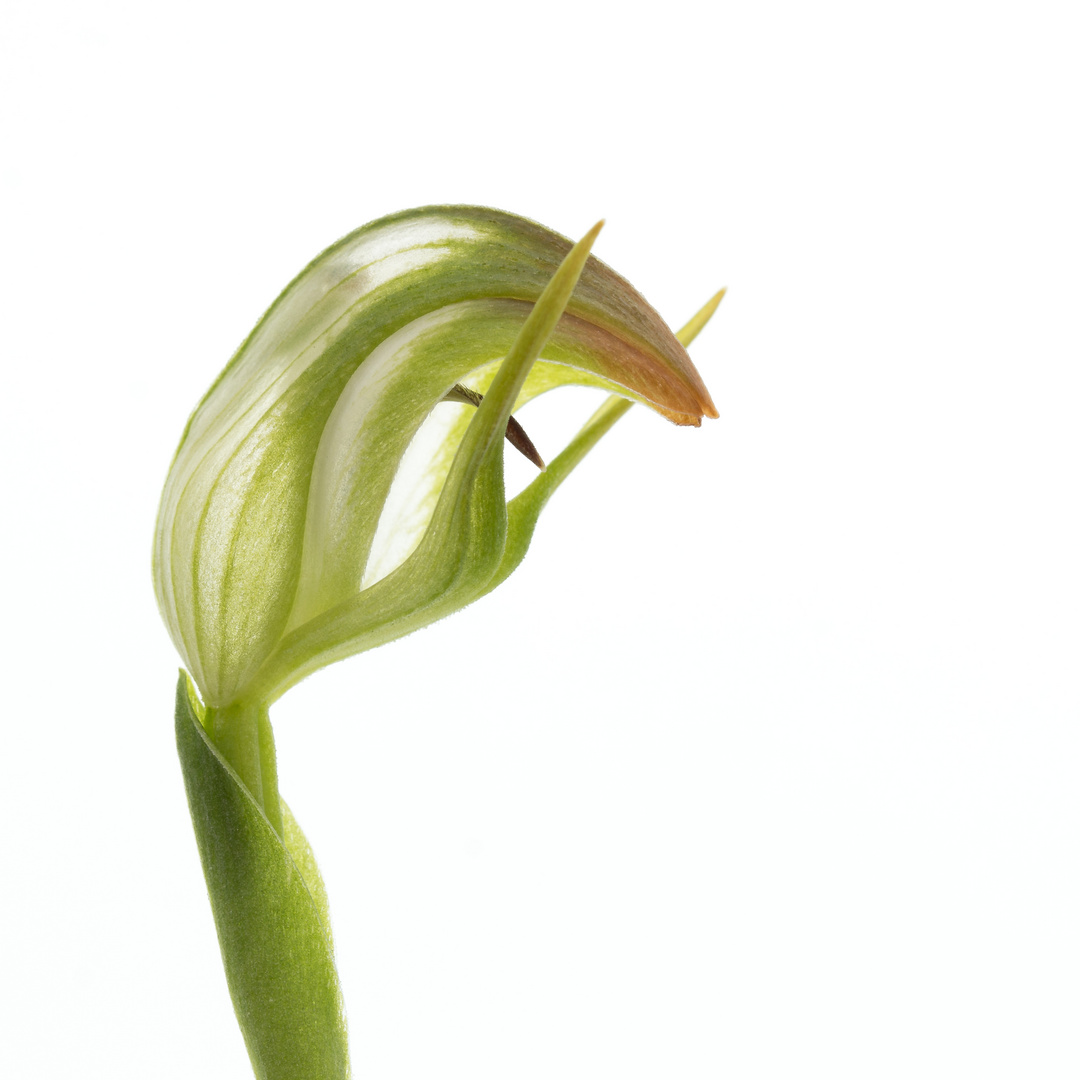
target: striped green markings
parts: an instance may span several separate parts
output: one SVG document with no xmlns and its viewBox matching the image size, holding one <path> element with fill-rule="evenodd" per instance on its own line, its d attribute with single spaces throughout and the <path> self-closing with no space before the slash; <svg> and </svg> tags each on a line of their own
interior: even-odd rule
<svg viewBox="0 0 1080 1080">
<path fill-rule="evenodd" d="M 715 310 L 720 293 L 676 336 L 629 283 L 590 254 L 599 224 L 576 245 L 531 221 L 496 210 L 444 205 L 399 213 L 362 227 L 319 255 L 278 297 L 191 415 L 166 480 L 155 533 L 153 572 L 159 607 L 192 681 L 182 677 L 177 696 L 177 737 L 188 796 L 233 1000 L 257 1077 L 269 1080 L 347 1076 L 344 1022 L 321 883 L 310 849 L 278 794 L 269 706 L 290 686 L 324 665 L 387 642 L 450 614 L 493 589 L 521 562 L 545 501 L 633 401 L 643 402 L 679 425 L 697 425 L 716 410 L 684 347 Z M 567 383 L 607 388 L 613 394 L 562 452 L 509 504 L 502 479 L 505 438 L 538 460 L 511 413 L 534 396 Z"/>
</svg>

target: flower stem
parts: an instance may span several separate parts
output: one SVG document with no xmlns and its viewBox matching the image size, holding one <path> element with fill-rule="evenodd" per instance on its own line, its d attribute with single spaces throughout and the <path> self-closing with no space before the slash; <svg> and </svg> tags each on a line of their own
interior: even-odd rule
<svg viewBox="0 0 1080 1080">
<path fill-rule="evenodd" d="M 279 836 L 283 836 L 283 825 L 278 788 L 275 744 L 267 705 L 239 701 L 220 708 L 207 707 L 205 724 L 207 731 L 218 750 L 236 772 L 245 786 L 266 814 L 268 820 Z"/>
</svg>

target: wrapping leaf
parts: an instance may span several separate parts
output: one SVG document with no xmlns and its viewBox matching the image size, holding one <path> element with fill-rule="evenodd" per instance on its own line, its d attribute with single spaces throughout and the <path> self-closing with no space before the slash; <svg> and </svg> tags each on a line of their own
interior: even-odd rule
<svg viewBox="0 0 1080 1080">
<path fill-rule="evenodd" d="M 190 808 L 232 998 L 256 1076 L 261 1080 L 342 1080 L 349 1075 L 344 1011 L 333 957 L 325 892 L 307 841 L 285 806 L 285 837 L 283 841 L 244 784 L 208 738 L 199 717 L 199 704 L 189 680 L 181 673 L 176 696 L 176 738 Z"/>
</svg>

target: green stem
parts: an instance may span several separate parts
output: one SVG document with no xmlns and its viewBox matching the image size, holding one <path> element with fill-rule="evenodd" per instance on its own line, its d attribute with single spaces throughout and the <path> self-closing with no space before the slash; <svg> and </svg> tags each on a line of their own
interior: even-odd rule
<svg viewBox="0 0 1080 1080">
<path fill-rule="evenodd" d="M 220 708 L 207 707 L 205 725 L 209 736 L 263 810 L 278 835 L 283 837 L 283 823 L 278 791 L 276 757 L 273 733 L 266 704 L 239 701 Z"/>
<path fill-rule="evenodd" d="M 262 707 L 259 712 L 259 742 L 260 762 L 263 796 L 263 807 L 272 826 L 280 837 L 284 838 L 284 828 L 278 788 L 278 782 L 275 741 L 268 713 L 268 707 Z"/>
</svg>

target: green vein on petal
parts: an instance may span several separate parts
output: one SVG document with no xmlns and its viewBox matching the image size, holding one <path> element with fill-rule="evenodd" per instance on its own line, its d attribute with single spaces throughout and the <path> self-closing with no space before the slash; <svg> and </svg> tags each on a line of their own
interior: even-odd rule
<svg viewBox="0 0 1080 1080">
<path fill-rule="evenodd" d="M 501 563 L 506 533 L 506 506 L 502 467 L 502 439 L 511 409 L 533 364 L 563 312 L 586 263 L 591 246 L 600 228 L 599 223 L 570 251 L 537 300 L 470 423 L 455 454 L 429 526 L 419 547 L 398 569 L 368 589 L 298 627 L 283 640 L 250 685 L 250 695 L 269 703 L 316 668 L 394 639 L 441 618 L 475 598 Z"/>
<path fill-rule="evenodd" d="M 422 536 L 468 418 L 466 413 L 457 425 L 444 423 L 442 438 L 415 448 L 412 443 L 425 421 L 440 423 L 457 412 L 441 402 L 450 387 L 463 381 L 484 394 L 532 306 L 518 301 L 491 299 L 456 304 L 417 321 L 379 346 L 351 379 L 329 419 L 315 462 L 308 503 L 302 571 L 289 631 L 333 605 L 344 595 L 372 584 L 405 558 Z M 659 366 L 654 357 L 610 334 L 564 314 L 535 363 L 515 403 L 515 410 L 540 393 L 567 384 L 594 386 L 627 395 L 683 422 L 698 422 L 698 417 L 671 408 L 681 400 L 651 374 Z M 378 534 L 383 536 L 372 567 L 373 547 Z M 430 415 L 433 400 L 441 416 Z M 386 507 L 391 496 L 401 507 Z"/>
<path fill-rule="evenodd" d="M 155 585 L 166 625 L 209 705 L 233 700 L 286 631 L 357 588 L 383 506 L 375 496 L 364 497 L 331 470 L 328 485 L 310 487 L 312 498 L 344 498 L 344 511 L 331 517 L 325 537 L 329 576 L 320 579 L 318 529 L 312 530 L 308 488 L 345 388 L 395 333 L 422 335 L 453 306 L 487 300 L 501 304 L 502 317 L 521 321 L 570 247 L 570 242 L 524 218 L 475 207 L 431 207 L 391 216 L 356 231 L 318 257 L 275 302 L 194 412 L 179 446 L 162 498 L 154 551 Z M 611 354 L 608 369 L 597 374 L 643 398 L 681 423 L 716 412 L 692 364 L 660 318 L 628 283 L 596 259 L 589 259 L 553 346 L 568 355 Z M 447 364 L 456 377 L 443 386 L 432 361 L 423 398 L 398 386 L 397 403 L 386 405 L 408 414 L 403 451 L 410 438 L 450 385 L 469 370 L 497 358 L 498 351 L 475 356 L 463 372 L 459 363 Z M 388 491 L 397 463 L 386 454 L 371 491 Z M 356 526 L 358 539 L 341 541 Z"/>
<path fill-rule="evenodd" d="M 585 456 L 631 407 L 634 402 L 613 394 L 596 410 L 562 452 L 549 463 L 547 469 L 533 480 L 525 489 L 508 504 L 508 531 L 503 561 L 485 589 L 485 594 L 498 586 L 519 566 L 529 547 L 539 516 L 549 499 Z M 723 288 L 709 300 L 684 326 L 677 335 L 683 345 L 688 346 L 712 317 L 727 291 Z"/>
</svg>

